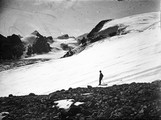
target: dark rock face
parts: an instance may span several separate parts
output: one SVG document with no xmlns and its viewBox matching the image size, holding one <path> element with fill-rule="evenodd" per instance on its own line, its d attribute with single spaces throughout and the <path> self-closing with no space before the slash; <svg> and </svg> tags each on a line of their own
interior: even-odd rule
<svg viewBox="0 0 161 120">
<path fill-rule="evenodd" d="M 83 46 L 86 46 L 87 44 L 88 39 L 84 37 L 83 37 L 80 42 L 81 42 L 82 47 Z"/>
<path fill-rule="evenodd" d="M 28 45 L 26 49 L 27 49 L 26 55 L 29 56 L 33 54 L 33 49 L 31 45 Z"/>
<path fill-rule="evenodd" d="M 89 42 L 90 41 L 92 43 L 108 37 L 111 37 L 119 34 L 119 26 L 118 25 L 110 27 L 104 30 L 100 31 L 104 25 L 106 23 L 112 20 L 112 19 L 108 20 L 104 20 L 97 24 L 95 28 L 93 29 L 92 30 L 87 36 Z"/>
<path fill-rule="evenodd" d="M 85 34 L 78 36 L 76 39 L 80 45 L 82 39 L 85 38 L 86 39 L 88 34 L 90 33 L 85 33 Z"/>
<path fill-rule="evenodd" d="M 61 36 L 56 37 L 59 39 L 68 39 L 69 37 L 69 35 L 67 34 L 65 34 Z"/>
<path fill-rule="evenodd" d="M 9 120 L 16 120 L 21 119 L 25 120 L 34 119 L 48 120 L 52 119 L 57 120 L 124 120 L 161 120 L 161 91 L 160 89 L 161 85 L 161 81 L 159 80 L 152 83 L 135 83 L 119 85 L 115 85 L 110 87 L 104 88 L 94 87 L 69 89 L 67 90 L 62 90 L 54 92 L 48 95 L 40 95 L 40 96 L 33 94 L 33 93 L 27 96 L 20 96 L 0 97 L 0 112 L 10 112 L 4 119 Z M 71 105 L 69 109 L 65 109 L 54 107 L 55 105 L 54 101 L 61 100 L 64 99 L 74 99 L 75 102 L 85 102 L 79 106 Z"/>
<path fill-rule="evenodd" d="M 112 37 L 118 35 L 118 32 L 119 26 L 112 26 L 114 27 L 110 27 L 102 31 L 101 31 L 94 36 L 90 38 L 89 39 L 91 43 L 101 40 L 108 37 Z"/>
<path fill-rule="evenodd" d="M 42 35 L 36 30 L 35 31 L 30 34 L 32 34 L 39 37 L 40 36 Z"/>
<path fill-rule="evenodd" d="M 49 36 L 46 38 L 48 43 L 50 43 L 50 44 L 54 42 L 52 36 Z"/>
<path fill-rule="evenodd" d="M 98 23 L 87 36 L 86 40 L 90 42 L 91 43 L 95 42 L 108 37 L 112 37 L 117 35 L 121 35 L 129 33 L 126 31 L 125 30 L 127 26 L 121 24 L 109 27 L 103 30 L 101 30 L 105 23 L 109 22 L 113 19 L 108 19 L 110 20 L 104 20 Z"/>
<path fill-rule="evenodd" d="M 37 38 L 36 39 L 33 44 L 32 49 L 33 49 L 33 53 L 41 54 L 44 53 L 49 53 L 47 52 L 51 51 L 50 45 L 48 43 L 46 38 L 42 36 L 40 36 Z"/>
<path fill-rule="evenodd" d="M 105 36 L 103 36 L 101 35 L 100 37 L 99 33 L 102 28 L 103 27 L 105 23 L 109 22 L 113 19 L 109 19 L 107 20 L 103 20 L 96 25 L 89 33 L 86 33 L 78 37 L 77 36 L 78 41 L 82 44 L 86 44 L 88 40 L 88 42 L 94 42 L 99 40 L 103 38 L 105 38 Z M 107 38 L 108 35 L 106 35 Z"/>
<path fill-rule="evenodd" d="M 38 31 L 34 31 L 32 34 L 37 36 L 37 37 L 33 43 L 31 46 L 31 44 L 27 45 L 20 40 L 20 36 L 13 34 L 12 36 L 8 36 L 7 38 L 2 35 L 0 35 L 0 59 L 3 60 L 8 60 L 17 59 L 21 58 L 21 57 L 24 53 L 28 56 L 32 55 L 33 54 L 38 54 L 49 53 L 47 52 L 51 51 L 51 47 L 50 47 L 49 43 L 52 43 L 53 42 L 53 38 L 51 36 L 47 37 L 41 35 Z M 27 52 L 24 52 L 25 51 Z"/>
<path fill-rule="evenodd" d="M 26 48 L 27 50 L 26 54 L 29 56 L 33 54 L 38 54 L 49 53 L 47 52 L 51 51 L 51 47 L 50 47 L 49 43 L 52 43 L 53 42 L 53 38 L 51 36 L 47 37 L 41 35 L 38 31 L 35 31 L 31 34 L 36 35 L 36 37 L 35 42 L 34 40 L 32 45 L 28 45 Z"/>
<path fill-rule="evenodd" d="M 62 43 L 60 45 L 63 50 L 71 50 L 72 49 L 68 44 Z"/>
<path fill-rule="evenodd" d="M 22 54 L 23 56 L 23 51 L 25 50 L 24 46 L 18 35 L 13 34 L 12 36 L 8 36 L 7 38 L 1 35 L 0 36 L 0 59 L 9 59 L 7 60 L 12 59 L 17 59 L 21 57 Z"/>
<path fill-rule="evenodd" d="M 61 58 L 69 57 L 73 55 L 74 53 L 70 48 L 67 53 L 66 51 L 66 54 Z"/>
<path fill-rule="evenodd" d="M 112 20 L 113 19 L 108 19 L 110 20 L 103 20 L 97 24 L 87 36 L 89 38 L 96 36 L 94 35 L 96 34 L 101 30 L 105 23 L 106 23 Z"/>
</svg>

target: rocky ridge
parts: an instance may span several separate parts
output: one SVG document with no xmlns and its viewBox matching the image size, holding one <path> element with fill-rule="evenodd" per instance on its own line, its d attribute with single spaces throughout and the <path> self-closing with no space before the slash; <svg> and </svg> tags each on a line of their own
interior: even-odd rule
<svg viewBox="0 0 161 120">
<path fill-rule="evenodd" d="M 116 85 L 109 87 L 101 88 L 103 87 L 97 87 L 87 86 L 87 88 L 70 88 L 67 90 L 62 90 L 54 92 L 48 95 L 35 95 L 34 93 L 24 96 L 17 96 L 9 95 L 9 97 L 0 97 L 0 113 L 9 113 L 3 115 L 3 120 L 21 120 L 19 119 L 28 120 L 52 120 L 50 119 L 59 120 L 123 120 L 127 119 L 131 120 L 144 120 L 146 119 L 157 120 L 161 119 L 161 98 L 160 100 L 161 94 L 161 81 L 159 80 L 150 83 L 134 83 L 128 84 Z M 67 109 L 57 107 L 55 101 L 62 100 L 65 99 L 72 99 L 76 102 L 80 102 L 84 103 L 77 106 L 73 104 Z"/>
</svg>

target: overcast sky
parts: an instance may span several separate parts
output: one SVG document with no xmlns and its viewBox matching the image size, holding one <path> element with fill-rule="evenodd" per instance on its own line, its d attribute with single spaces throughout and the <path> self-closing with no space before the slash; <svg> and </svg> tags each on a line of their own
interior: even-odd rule
<svg viewBox="0 0 161 120">
<path fill-rule="evenodd" d="M 102 20 L 114 18 L 113 19 L 127 16 L 137 14 L 151 12 L 160 11 L 160 0 L 0 0 L 0 33 L 4 35 L 10 35 L 14 33 L 19 34 L 23 36 L 29 34 L 35 30 L 38 30 L 41 34 L 46 35 L 52 35 L 54 38 L 62 34 L 68 34 L 72 36 L 77 36 L 85 33 L 90 31 L 96 24 Z"/>
</svg>

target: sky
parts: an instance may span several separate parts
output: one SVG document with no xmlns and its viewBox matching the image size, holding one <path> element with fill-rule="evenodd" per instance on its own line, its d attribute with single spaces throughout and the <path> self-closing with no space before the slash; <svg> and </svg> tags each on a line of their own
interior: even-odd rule
<svg viewBox="0 0 161 120">
<path fill-rule="evenodd" d="M 0 34 L 5 36 L 14 34 L 20 34 L 21 36 L 25 36 L 31 33 L 35 30 L 37 30 L 43 35 L 56 37 L 64 34 L 68 34 L 76 37 L 85 33 L 90 32 L 95 25 L 102 20 L 109 19 L 114 19 L 142 13 L 153 12 L 160 10 L 160 0 L 0 0 Z"/>
</svg>

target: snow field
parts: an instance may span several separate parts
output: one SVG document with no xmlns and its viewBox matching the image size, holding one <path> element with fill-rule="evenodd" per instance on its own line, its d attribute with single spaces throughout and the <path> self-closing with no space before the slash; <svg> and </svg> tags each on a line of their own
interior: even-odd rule
<svg viewBox="0 0 161 120">
<path fill-rule="evenodd" d="M 122 18 L 122 24 L 127 24 L 127 22 L 131 23 L 135 23 L 142 20 L 143 24 L 132 24 L 132 27 L 126 28 L 136 32 L 131 32 L 125 35 L 116 36 L 111 38 L 107 38 L 99 42 L 92 44 L 86 49 L 79 54 L 66 58 L 53 60 L 42 63 L 20 67 L 16 69 L 0 72 L 0 96 L 6 96 L 9 94 L 19 95 L 23 95 L 31 93 L 40 94 L 45 94 L 50 93 L 57 90 L 63 89 L 67 89 L 70 87 L 86 87 L 87 85 L 96 86 L 98 85 L 99 70 L 103 70 L 102 71 L 104 75 L 103 82 L 108 84 L 110 86 L 115 84 L 119 84 L 135 82 L 151 82 L 158 79 L 161 79 L 161 37 L 160 24 L 153 24 L 159 20 L 156 16 L 157 13 L 147 13 L 147 14 L 132 16 L 133 17 Z M 143 19 L 147 19 L 144 24 Z M 138 30 L 143 30 L 142 32 L 138 32 Z M 107 25 L 103 26 L 107 28 Z"/>
</svg>

